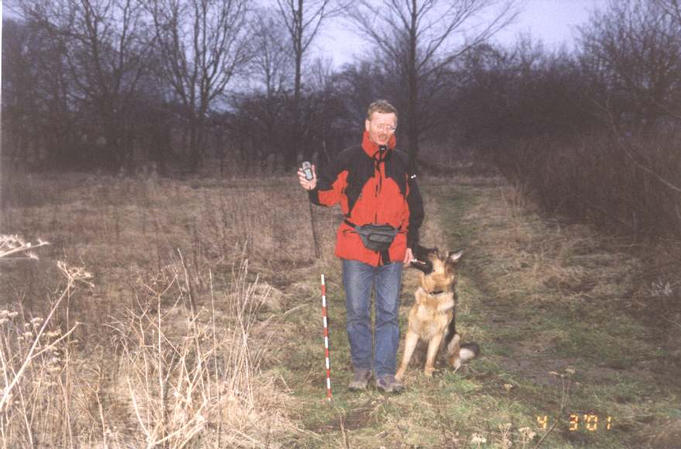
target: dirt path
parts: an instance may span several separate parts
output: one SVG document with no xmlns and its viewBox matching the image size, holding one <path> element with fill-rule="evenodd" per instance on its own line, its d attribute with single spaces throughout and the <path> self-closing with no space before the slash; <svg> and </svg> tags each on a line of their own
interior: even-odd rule
<svg viewBox="0 0 681 449">
<path fill-rule="evenodd" d="M 567 226 L 549 222 L 538 215 L 506 184 L 477 185 L 472 183 L 440 191 L 440 204 L 455 204 L 441 219 L 459 225 L 449 238 L 469 248 L 462 271 L 467 278 L 462 283 L 470 312 L 468 321 L 486 350 L 486 361 L 470 366 L 472 374 L 489 386 L 501 388 L 518 402 L 535 410 L 535 418 L 539 417 L 537 432 L 541 435 L 554 424 L 553 432 L 544 442 L 546 447 L 574 446 L 603 447 L 676 447 L 679 435 L 679 409 L 676 400 L 681 392 L 681 385 L 674 375 L 676 369 L 667 362 L 658 331 L 647 326 L 629 311 L 640 261 L 617 249 L 617 245 L 581 225 Z"/>
</svg>

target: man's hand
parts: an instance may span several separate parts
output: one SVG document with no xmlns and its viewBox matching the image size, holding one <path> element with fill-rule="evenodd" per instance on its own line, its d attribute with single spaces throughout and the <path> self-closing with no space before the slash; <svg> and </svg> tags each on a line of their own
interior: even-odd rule
<svg viewBox="0 0 681 449">
<path fill-rule="evenodd" d="M 317 183 L 317 179 L 315 165 L 312 165 L 311 168 L 313 176 L 313 179 L 308 181 L 305 177 L 303 170 L 300 167 L 297 172 L 300 185 L 306 190 L 312 190 L 316 187 Z"/>
<path fill-rule="evenodd" d="M 404 267 L 408 267 L 410 264 L 414 259 L 414 257 L 411 248 L 407 248 L 403 262 Z"/>
</svg>

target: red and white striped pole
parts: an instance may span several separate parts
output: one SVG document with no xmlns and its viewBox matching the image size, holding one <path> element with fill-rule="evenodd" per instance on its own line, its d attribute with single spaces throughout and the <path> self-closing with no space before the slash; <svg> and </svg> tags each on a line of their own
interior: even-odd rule
<svg viewBox="0 0 681 449">
<path fill-rule="evenodd" d="M 330 377 L 330 359 L 329 357 L 328 326 L 326 296 L 326 290 L 324 274 L 322 274 L 321 277 L 322 305 L 322 312 L 324 332 L 325 359 L 326 371 L 326 380 L 327 398 L 330 402 L 332 398 L 331 384 Z"/>
</svg>

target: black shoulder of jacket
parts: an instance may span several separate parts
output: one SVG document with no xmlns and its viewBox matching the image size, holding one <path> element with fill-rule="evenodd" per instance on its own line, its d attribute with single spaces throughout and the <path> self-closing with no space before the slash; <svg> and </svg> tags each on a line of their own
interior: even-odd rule
<svg viewBox="0 0 681 449">
<path fill-rule="evenodd" d="M 411 175 L 409 168 L 409 158 L 407 153 L 401 150 L 393 149 L 392 151 L 394 159 L 397 159 L 399 166 L 399 168 L 409 175 Z"/>
<path fill-rule="evenodd" d="M 352 164 L 352 161 L 357 159 L 357 149 L 361 150 L 361 148 L 355 145 L 342 150 L 338 153 L 325 165 L 319 170 L 318 177 L 319 179 L 317 189 L 322 190 L 326 190 L 330 189 L 333 183 L 341 172 L 350 168 Z"/>
<path fill-rule="evenodd" d="M 356 160 L 357 157 L 363 155 L 366 157 L 368 157 L 360 145 L 352 145 L 342 150 L 337 154 L 336 159 L 341 165 L 346 167 Z"/>
</svg>

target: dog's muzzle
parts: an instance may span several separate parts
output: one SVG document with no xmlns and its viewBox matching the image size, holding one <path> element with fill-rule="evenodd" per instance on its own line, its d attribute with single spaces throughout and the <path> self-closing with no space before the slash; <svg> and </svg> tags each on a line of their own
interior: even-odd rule
<svg viewBox="0 0 681 449">
<path fill-rule="evenodd" d="M 415 259 L 410 262 L 410 266 L 417 269 L 421 271 L 425 274 L 430 274 L 433 270 L 432 262 L 428 261 L 424 261 L 417 259 Z"/>
</svg>

